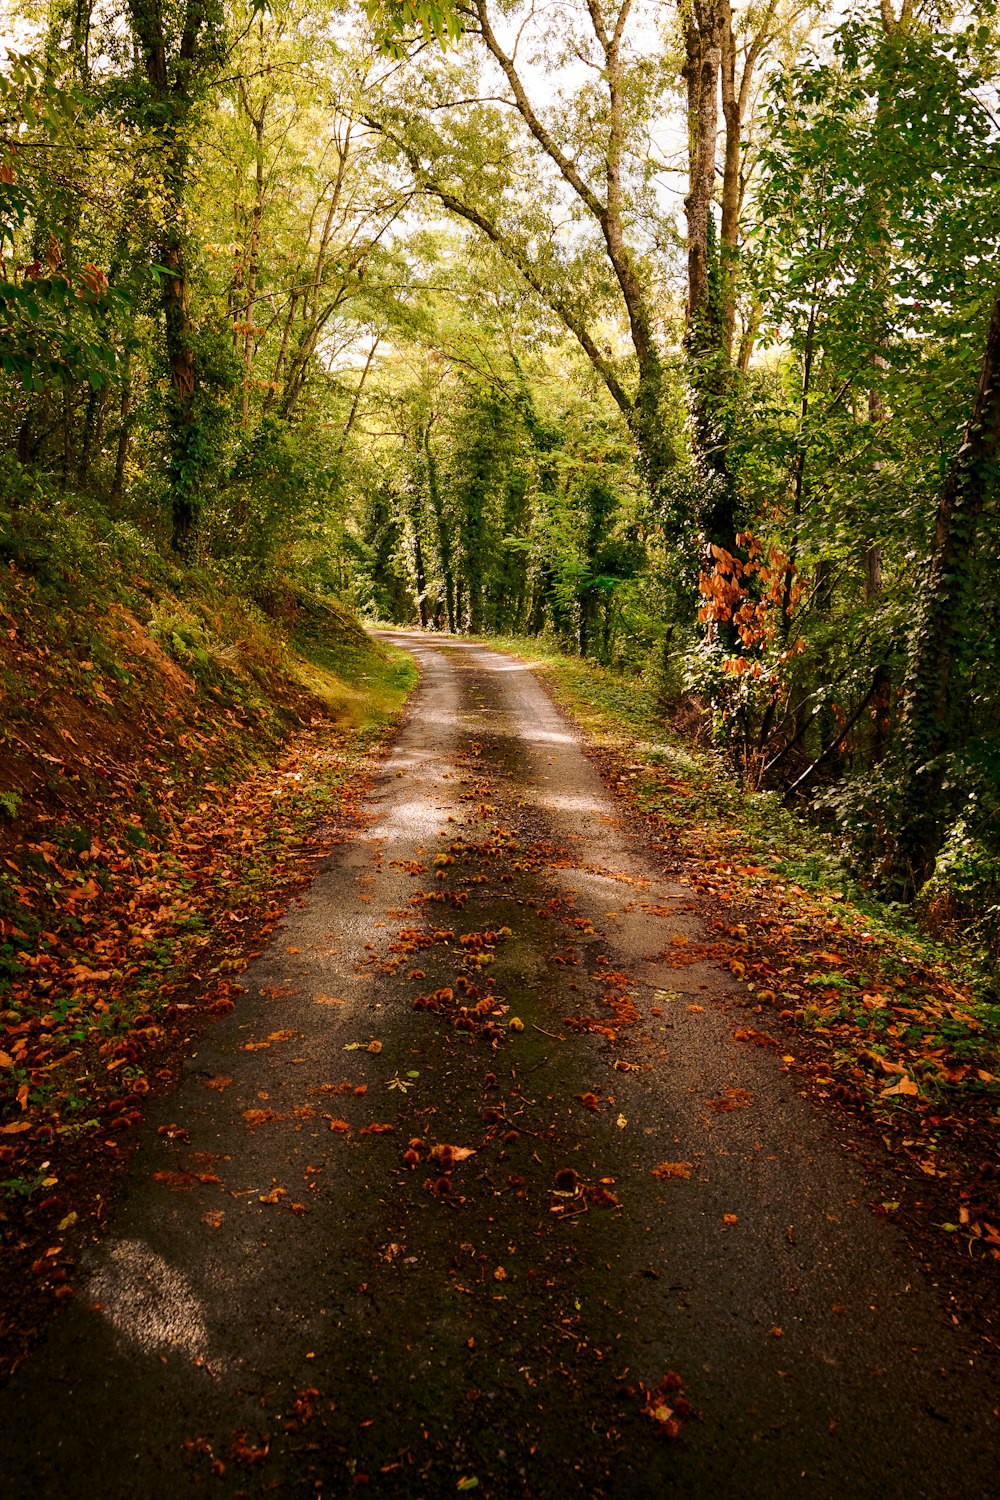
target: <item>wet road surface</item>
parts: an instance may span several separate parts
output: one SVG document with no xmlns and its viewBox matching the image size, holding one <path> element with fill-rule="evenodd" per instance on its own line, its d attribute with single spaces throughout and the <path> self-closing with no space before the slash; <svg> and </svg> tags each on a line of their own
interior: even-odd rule
<svg viewBox="0 0 1000 1500">
<path fill-rule="evenodd" d="M 162 1500 L 181 1495 L 442 1497 L 473 1491 L 486 1497 L 832 1496 L 983 1497 L 996 1495 L 1000 1389 L 891 1224 L 871 1213 L 874 1187 L 774 1053 L 733 1039 L 748 1022 L 739 985 L 702 950 L 710 945 L 690 889 L 665 879 L 614 806 L 571 729 L 524 666 L 481 647 L 400 634 L 424 674 L 360 830 L 355 829 L 247 973 L 248 995 L 200 1043 L 175 1094 L 150 1106 L 141 1151 L 106 1240 L 91 1251 L 75 1298 L 0 1398 L 0 1493 L 8 1500 Z"/>
</svg>

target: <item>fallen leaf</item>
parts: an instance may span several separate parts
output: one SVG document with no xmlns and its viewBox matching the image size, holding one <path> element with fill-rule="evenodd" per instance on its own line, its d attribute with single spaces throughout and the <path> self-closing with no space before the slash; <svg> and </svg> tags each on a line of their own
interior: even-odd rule
<svg viewBox="0 0 1000 1500">
<path fill-rule="evenodd" d="M 897 1096 L 914 1096 L 919 1094 L 919 1087 L 909 1076 L 904 1074 L 896 1083 L 881 1091 L 880 1097 L 885 1098 Z"/>
<path fill-rule="evenodd" d="M 232 1077 L 224 1075 L 216 1075 L 206 1080 L 204 1087 L 217 1091 L 221 1091 L 229 1087 L 232 1082 Z"/>
<path fill-rule="evenodd" d="M 718 1098 L 708 1100 L 709 1107 L 718 1112 L 729 1112 L 752 1105 L 754 1101 L 754 1095 L 748 1090 L 728 1086 Z"/>
<path fill-rule="evenodd" d="M 660 1180 L 677 1179 L 689 1179 L 691 1175 L 691 1164 L 685 1161 L 677 1162 L 664 1161 L 657 1164 L 651 1170 L 651 1175 Z"/>
</svg>

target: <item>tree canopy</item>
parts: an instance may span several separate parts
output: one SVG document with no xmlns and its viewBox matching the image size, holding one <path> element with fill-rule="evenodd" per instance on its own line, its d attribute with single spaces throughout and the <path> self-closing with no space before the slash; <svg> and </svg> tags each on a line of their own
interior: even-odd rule
<svg viewBox="0 0 1000 1500">
<path fill-rule="evenodd" d="M 824 7 L 818 0 L 686 0 L 665 7 L 640 0 L 372 0 L 304 5 L 303 0 L 136 0 L 84 8 L 59 1 L 43 13 L 26 4 L 0 72 L 0 548 L 21 567 L 63 567 L 68 517 L 100 546 L 155 549 L 216 573 L 265 604 L 291 587 L 330 593 L 370 616 L 456 632 L 551 635 L 574 650 L 655 681 L 664 713 L 692 704 L 749 785 L 774 787 L 827 822 L 864 878 L 891 898 L 920 899 L 995 934 L 1000 909 L 1000 591 L 997 587 L 1000 173 L 997 25 L 989 5 Z"/>
</svg>

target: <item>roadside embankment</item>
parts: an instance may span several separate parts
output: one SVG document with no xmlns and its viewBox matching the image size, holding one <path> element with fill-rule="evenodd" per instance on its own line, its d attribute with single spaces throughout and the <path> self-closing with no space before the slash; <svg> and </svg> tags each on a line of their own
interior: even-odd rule
<svg viewBox="0 0 1000 1500">
<path fill-rule="evenodd" d="M 98 1225 L 147 1093 L 168 1088 L 197 1028 L 237 1003 L 246 960 L 345 826 L 416 676 L 410 659 L 370 639 L 347 611 L 314 596 L 287 595 L 270 615 L 206 577 L 164 565 L 155 585 L 20 571 L 11 564 L 0 577 L 0 1223 L 10 1304 L 1 1310 L 0 1344 L 10 1362 L 42 1303 L 67 1286 L 62 1247 L 67 1236 Z"/>
</svg>

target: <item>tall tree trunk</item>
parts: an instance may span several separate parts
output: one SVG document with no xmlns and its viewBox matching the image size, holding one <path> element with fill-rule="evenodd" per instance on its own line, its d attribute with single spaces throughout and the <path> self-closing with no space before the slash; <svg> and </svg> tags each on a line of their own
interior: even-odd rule
<svg viewBox="0 0 1000 1500">
<path fill-rule="evenodd" d="M 132 406 L 132 392 L 129 368 L 127 364 L 121 393 L 120 416 L 120 423 L 116 448 L 115 467 L 109 497 L 110 506 L 113 512 L 120 506 L 123 492 L 124 475 L 132 424 L 131 410 Z"/>
<path fill-rule="evenodd" d="M 424 426 L 423 445 L 427 469 L 429 499 L 436 526 L 438 552 L 445 588 L 445 599 L 449 632 L 456 633 L 456 607 L 452 539 L 449 525 L 444 510 L 436 456 L 431 445 L 430 422 Z"/>
<path fill-rule="evenodd" d="M 167 407 L 172 544 L 177 553 L 187 557 L 193 550 L 203 483 L 211 458 L 198 431 L 198 373 L 195 349 L 195 328 L 191 314 L 186 232 L 182 218 L 189 176 L 189 150 L 187 138 L 197 86 L 211 64 L 214 31 L 221 21 L 213 0 L 184 0 L 177 37 L 169 34 L 160 0 L 129 0 L 129 14 L 148 89 L 148 119 L 161 138 L 164 221 L 158 258 L 168 274 L 161 276 L 161 300 L 170 386 Z"/>
<path fill-rule="evenodd" d="M 949 803 L 945 787 L 948 757 L 962 748 L 968 734 L 972 707 L 972 675 L 981 606 L 977 593 L 975 565 L 983 512 L 988 500 L 996 503 L 1000 449 L 1000 297 L 993 306 L 973 411 L 961 446 L 948 471 L 939 500 L 929 577 L 924 593 L 905 686 L 902 725 L 903 771 L 906 786 L 894 846 L 883 872 L 883 886 L 899 899 L 910 899 L 930 875 L 945 832 Z"/>
<path fill-rule="evenodd" d="M 706 338 L 705 322 L 710 316 L 711 219 L 715 184 L 719 102 L 719 80 L 722 58 L 723 16 L 721 5 L 714 0 L 692 0 L 685 28 L 686 59 L 684 69 L 688 101 L 689 159 L 689 190 L 686 198 L 688 295 L 687 308 L 687 341 L 689 348 L 697 348 Z"/>
</svg>

